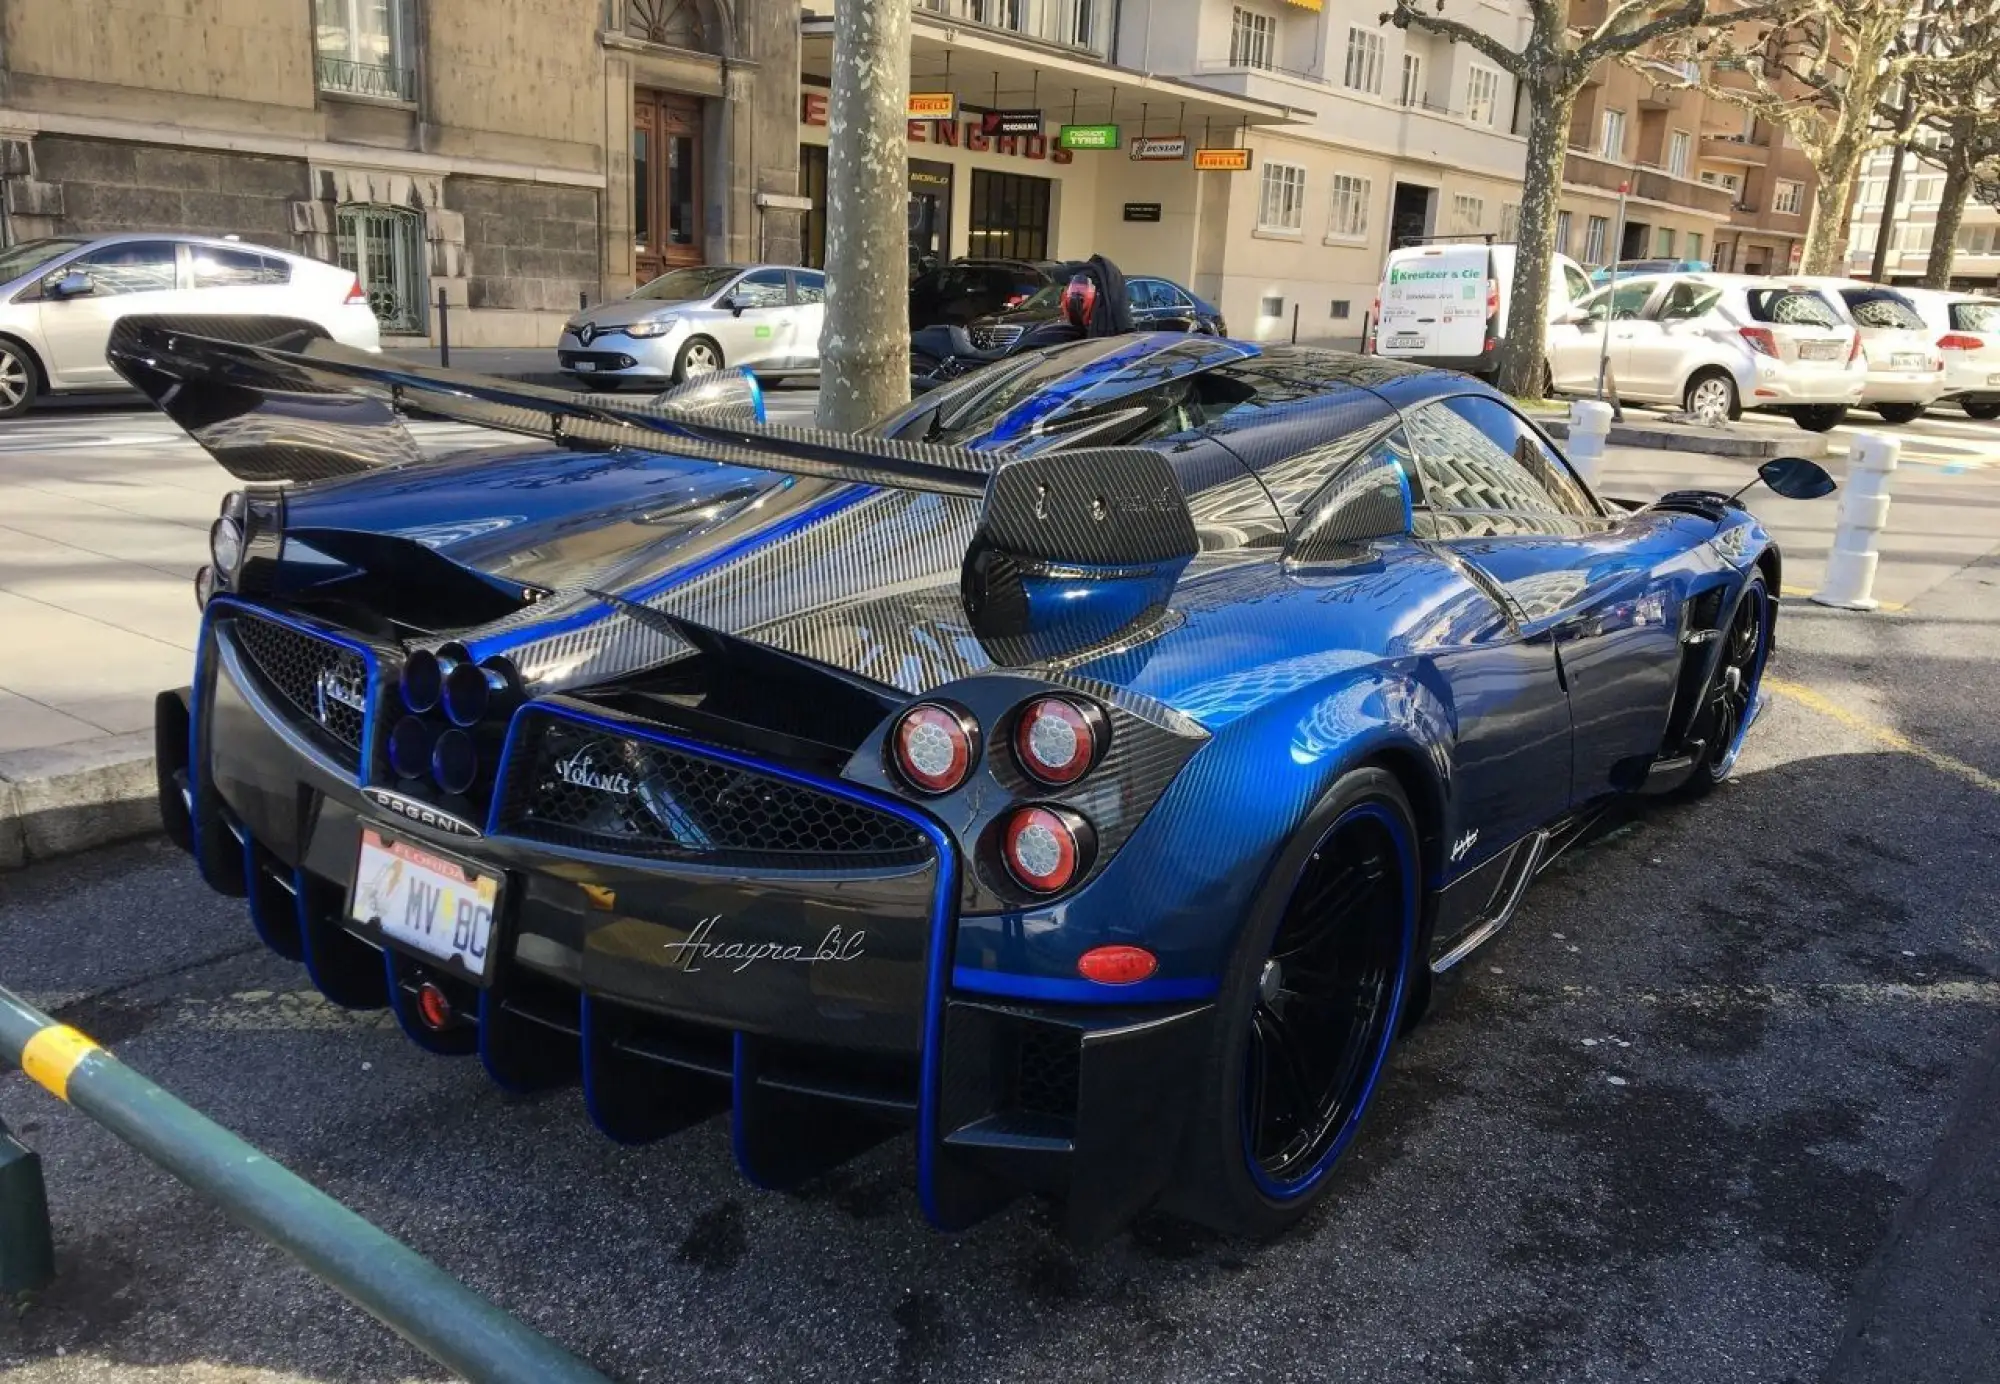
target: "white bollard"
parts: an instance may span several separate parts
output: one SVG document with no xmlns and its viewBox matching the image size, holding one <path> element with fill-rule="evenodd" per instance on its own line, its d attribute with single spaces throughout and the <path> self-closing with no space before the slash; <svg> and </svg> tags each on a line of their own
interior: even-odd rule
<svg viewBox="0 0 2000 1384">
<path fill-rule="evenodd" d="M 1613 413 L 1609 403 L 1593 400 L 1580 400 L 1571 402 L 1567 456 L 1572 466 L 1587 484 L 1594 488 L 1602 465 Z"/>
<path fill-rule="evenodd" d="M 1888 493 L 1890 476 L 1898 464 L 1901 440 L 1873 433 L 1854 434 L 1850 445 L 1847 475 L 1837 516 L 1837 529 L 1820 588 L 1809 598 L 1819 604 L 1853 610 L 1875 610 L 1879 604 L 1871 595 L 1879 560 L 1876 537 L 1885 526 L 1890 502 Z"/>
</svg>

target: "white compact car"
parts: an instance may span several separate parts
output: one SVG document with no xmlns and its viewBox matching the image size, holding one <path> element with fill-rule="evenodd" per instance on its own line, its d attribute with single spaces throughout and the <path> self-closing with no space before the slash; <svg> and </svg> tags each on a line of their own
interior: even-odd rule
<svg viewBox="0 0 2000 1384">
<path fill-rule="evenodd" d="M 1946 392 L 1945 361 L 1923 319 L 1901 290 L 1879 284 L 1840 278 L 1798 278 L 1787 282 L 1812 284 L 1841 305 L 1858 329 L 1867 372 L 1860 406 L 1878 414 L 1886 423 L 1899 424 L 1914 420 Z"/>
<path fill-rule="evenodd" d="M 0 250 L 0 419 L 21 414 L 40 394 L 124 387 L 104 358 L 112 326 L 120 317 L 137 314 L 286 316 L 313 322 L 342 344 L 373 351 L 380 349 L 380 327 L 353 272 L 297 255 L 236 241 L 166 234 L 123 234 L 33 240 Z"/>
<path fill-rule="evenodd" d="M 1826 291 L 1796 281 L 1723 274 L 1646 276 L 1608 286 L 1589 296 L 1549 329 L 1549 370 L 1555 389 L 1570 393 L 1594 392 L 1602 358 L 1622 400 L 1678 405 L 1708 426 L 1720 426 L 1748 407 L 1785 413 L 1810 432 L 1831 430 L 1862 397 L 1868 373 L 1856 327 Z"/>
<path fill-rule="evenodd" d="M 1506 335 L 1517 252 L 1513 243 L 1457 242 L 1410 244 L 1390 251 L 1374 308 L 1374 349 L 1379 355 L 1483 376 L 1496 369 L 1499 343 Z M 1575 260 L 1557 253 L 1551 266 L 1548 300 L 1549 321 L 1561 319 L 1591 288 L 1589 277 Z"/>
<path fill-rule="evenodd" d="M 1984 420 L 2000 417 L 2000 300 L 1958 292 L 1900 287 L 1895 291 L 1910 303 L 1921 318 L 1945 362 L 1944 400 L 1957 403 L 1969 417 Z"/>
<path fill-rule="evenodd" d="M 696 266 L 672 270 L 648 282 L 630 295 L 589 308 L 566 321 L 558 343 L 558 367 L 591 389 L 611 390 L 636 380 L 653 388 L 724 368 L 744 367 L 764 378 L 818 373 L 826 278 L 823 271 L 779 265 L 753 266 Z"/>
</svg>

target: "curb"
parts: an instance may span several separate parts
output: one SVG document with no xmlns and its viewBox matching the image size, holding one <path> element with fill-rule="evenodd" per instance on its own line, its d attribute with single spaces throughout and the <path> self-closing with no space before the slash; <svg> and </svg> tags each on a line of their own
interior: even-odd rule
<svg viewBox="0 0 2000 1384">
<path fill-rule="evenodd" d="M 1718 430 L 1663 423 L 1653 424 L 1613 423 L 1605 445 L 1657 450 L 1670 450 L 1766 461 L 1779 456 L 1822 457 L 1828 452 L 1830 443 L 1826 435 L 1798 431 L 1792 434 L 1776 432 L 1749 436 Z M 1535 418 L 1552 437 L 1567 440 L 1569 428 L 1566 417 Z"/>
<path fill-rule="evenodd" d="M 157 800 L 153 731 L 143 730 L 52 747 L 0 754 L 0 870 L 17 869 L 31 863 L 161 831 Z"/>
</svg>

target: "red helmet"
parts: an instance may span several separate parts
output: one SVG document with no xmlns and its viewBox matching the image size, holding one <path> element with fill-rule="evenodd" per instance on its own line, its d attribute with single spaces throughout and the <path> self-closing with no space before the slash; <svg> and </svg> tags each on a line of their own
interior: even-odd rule
<svg viewBox="0 0 2000 1384">
<path fill-rule="evenodd" d="M 1090 276 L 1079 274 L 1071 279 L 1064 289 L 1061 300 L 1061 314 L 1066 321 L 1079 328 L 1088 328 L 1097 304 L 1098 294 L 1096 283 Z"/>
</svg>

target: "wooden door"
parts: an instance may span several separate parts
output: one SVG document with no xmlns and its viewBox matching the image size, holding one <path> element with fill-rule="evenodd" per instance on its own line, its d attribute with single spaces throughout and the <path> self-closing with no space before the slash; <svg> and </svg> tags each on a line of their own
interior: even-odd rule
<svg viewBox="0 0 2000 1384">
<path fill-rule="evenodd" d="M 700 171 L 701 113 L 696 99 L 640 88 L 635 90 L 632 158 L 634 258 L 637 281 L 642 284 L 670 268 L 704 263 L 702 223 L 704 208 Z"/>
</svg>

